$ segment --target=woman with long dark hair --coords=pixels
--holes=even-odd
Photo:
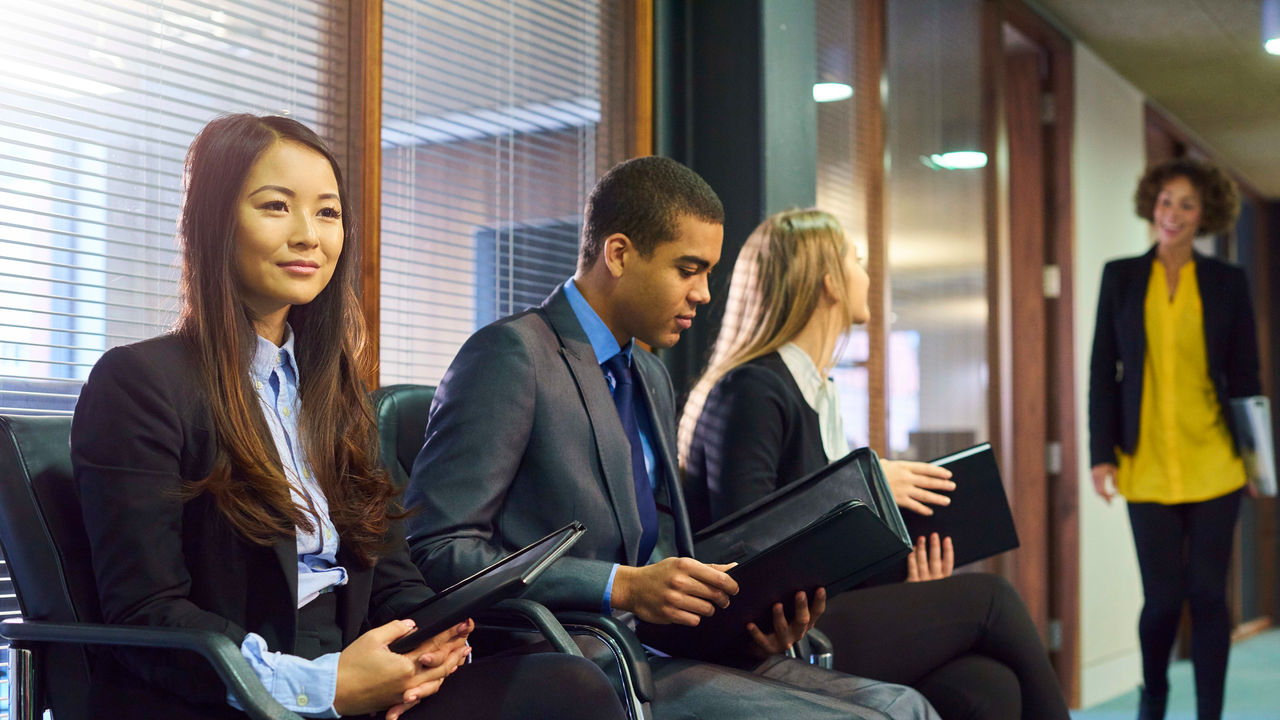
[[[827,377],[841,335],[856,323],[866,322],[869,279],[835,217],[821,210],[789,210],[767,218],[749,237],[733,267],[728,301],[709,367],[690,394],[680,424],[681,461],[689,506],[701,508],[705,525],[817,470],[847,452],[833,383]],[[909,562],[910,581],[854,590],[831,598],[816,625],[835,641],[835,670],[910,686],[920,691],[946,720],[1067,720],[1067,708],[1033,622],[1012,586],[997,576],[984,574],[949,575],[947,543],[932,537],[928,549],[920,538]],[[951,484],[925,463],[886,463],[886,474],[898,480],[894,498],[903,509],[917,510],[921,500],[937,504],[932,492]]]
[[[1103,271],[1092,352],[1089,397],[1091,469],[1096,492],[1109,503],[1117,491],[1127,502],[1145,598],[1138,626],[1143,668],[1139,717],[1144,720],[1164,718],[1169,688],[1168,665],[1184,600],[1189,602],[1198,719],[1215,720],[1221,717],[1230,640],[1230,619],[1226,599],[1226,581],[1245,472],[1231,437],[1229,400],[1261,393],[1256,328],[1244,269],[1194,251],[1195,236],[1228,232],[1239,212],[1240,198],[1235,183],[1215,166],[1184,158],[1155,165],[1140,179],[1135,197],[1136,214],[1151,223],[1154,245],[1144,255],[1110,261]]]
[[[355,716],[384,711],[390,720],[454,712],[473,717],[622,717],[618,701],[598,668],[579,658],[551,654],[498,658],[466,664],[471,620],[449,629],[402,656],[387,645],[414,630],[404,614],[433,594],[411,562],[395,517],[395,489],[378,461],[376,428],[361,380],[373,363],[356,297],[358,235],[338,163],[319,137],[291,118],[234,115],[213,120],[196,138],[187,155],[185,197],[179,228],[183,254],[181,318],[175,332],[108,351],[95,366],[80,396],[72,427],[72,455],[104,618],[107,622],[211,630],[231,637],[276,700],[300,714],[324,717]],[[94,668],[91,700],[103,717],[243,718],[214,672],[196,657],[173,651],[122,650],[103,655]],[[548,696],[547,683],[570,686],[573,692]]]

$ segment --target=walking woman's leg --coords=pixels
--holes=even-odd
[[[1194,669],[1199,720],[1217,720],[1222,716],[1225,680],[1230,642],[1230,620],[1226,598],[1226,581],[1241,493],[1237,491],[1223,497],[1189,505],[1187,514],[1188,541],[1187,589],[1192,623],[1191,650]]]
[[[1149,503],[1129,503],[1128,508],[1143,586],[1144,602],[1139,621],[1139,637],[1142,654],[1143,678],[1147,695],[1147,716],[1155,720],[1163,717],[1164,701],[1168,693],[1168,664],[1186,591],[1183,552],[1185,524],[1180,507]]]

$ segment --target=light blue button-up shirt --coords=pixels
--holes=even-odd
[[[295,528],[298,562],[298,608],[303,607],[322,593],[347,583],[347,572],[335,562],[340,540],[329,516],[327,501],[304,454],[299,429],[299,374],[294,355],[294,338],[290,327],[286,325],[284,343],[279,347],[259,336],[250,377],[283,467],[295,503],[314,510],[315,529],[308,532]],[[312,660],[268,650],[264,638],[249,632],[241,646],[241,652],[273,697],[292,711],[314,717],[339,717],[333,706],[336,689],[338,653],[331,653]],[[239,703],[229,696],[230,703],[241,710]]]
[[[604,365],[613,356],[624,351],[630,362],[633,341],[629,341],[625,349],[620,346],[612,332],[586,300],[570,278],[564,285],[565,295],[576,317],[586,334],[612,394],[618,382]],[[653,450],[652,438],[653,432],[647,404],[642,402],[635,404],[638,427],[650,488],[656,488],[656,457]],[[612,588],[618,565],[615,564],[608,579],[602,604],[603,614],[612,613],[611,600]]]

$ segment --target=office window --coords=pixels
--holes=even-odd
[[[0,413],[69,413],[89,369],[105,349],[162,333],[176,319],[179,258],[175,234],[185,150],[195,133],[210,119],[225,112],[289,113],[332,139],[343,132],[333,113],[345,83],[323,59],[345,51],[345,9],[312,2],[146,2],[137,0],[43,1],[7,6],[5,43],[0,43],[0,88],[0,338]]]
[[[819,0],[815,5],[816,79],[823,89],[822,101],[817,103],[817,161],[816,206],[831,213],[838,219],[862,259],[868,252],[866,221],[866,190],[855,161],[864,153],[877,153],[879,149],[859,147],[856,129],[858,99],[852,93],[858,71],[856,45],[858,15],[853,3],[842,0]],[[869,338],[864,325],[850,330],[840,347],[840,354],[831,372],[839,387],[843,425],[851,448],[869,444],[869,401],[868,372]]]
[[[194,135],[209,119],[227,112],[288,113],[332,139],[344,137],[346,78],[333,69],[347,53],[347,3],[300,0],[242,1],[42,0],[6,4],[4,42],[0,44],[0,413],[70,413],[89,370],[105,349],[160,334],[176,319],[179,258],[175,237],[185,150]],[[0,567],[0,616],[19,614],[6,568]],[[0,717],[7,716],[7,685],[0,693]]]
[[[574,271],[583,202],[600,173],[627,154],[624,113],[612,108],[625,105],[627,60],[622,48],[630,32],[630,3],[587,0],[476,0],[433,4],[390,0],[384,4],[381,259],[381,383],[437,383],[460,345],[475,329],[495,319],[535,304]]]
[[[889,394],[889,450],[898,457],[925,460],[988,439],[987,286],[987,247],[982,169],[964,165],[973,155],[944,155],[981,150],[980,46],[974,39],[980,36],[982,3],[975,0],[928,0],[919,3],[887,3],[888,155],[888,271],[890,281]]]

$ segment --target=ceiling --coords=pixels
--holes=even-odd
[[[1035,7],[1128,80],[1151,101],[1186,128],[1219,162],[1228,166],[1264,196],[1280,199],[1280,57],[1267,54],[1262,48],[1260,24],[1262,0],[1028,0]]]

